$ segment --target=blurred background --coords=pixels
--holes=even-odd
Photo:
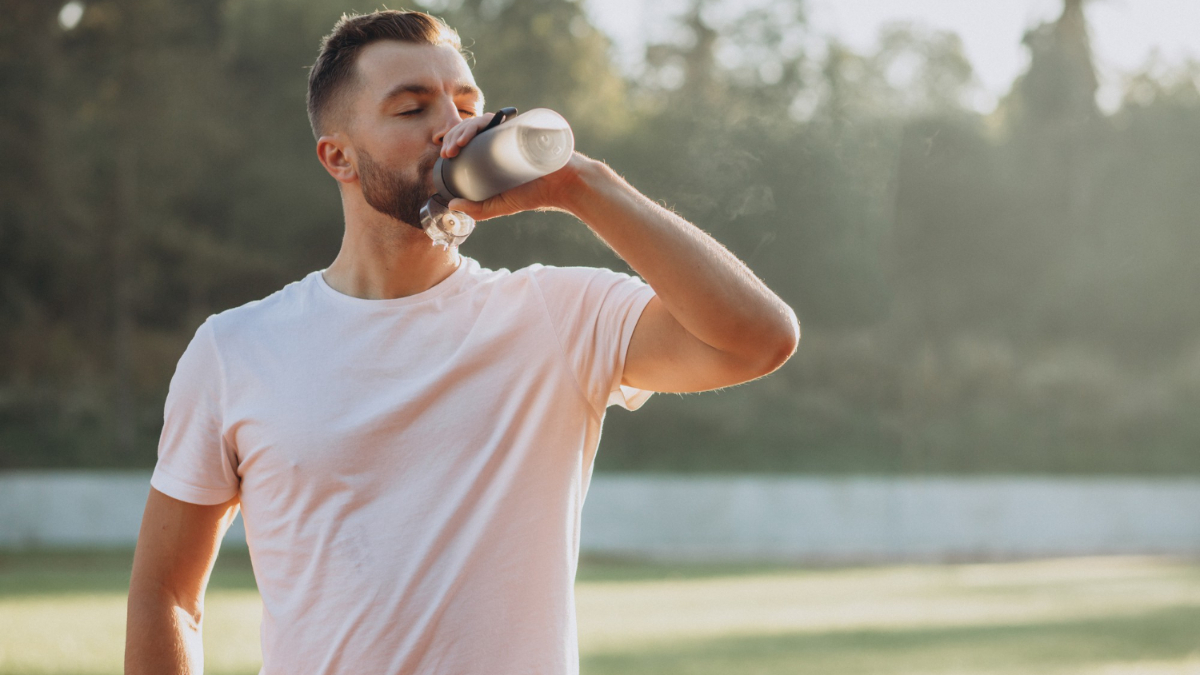
[[[571,120],[578,150],[607,162],[639,188],[716,236],[797,310],[804,331],[799,352],[783,369],[762,381],[713,394],[655,397],[637,414],[609,414],[598,459],[592,515],[636,502],[603,495],[663,495],[663,481],[711,480],[742,477],[753,502],[768,478],[832,485],[901,494],[936,480],[943,492],[923,513],[952,513],[981,491],[1039,484],[1042,496],[1104,485],[1063,517],[1086,519],[1091,504],[1157,505],[1138,522],[1176,524],[1148,538],[1118,523],[1093,545],[1058,549],[1042,540],[998,551],[984,545],[783,549],[800,561],[885,562],[1062,553],[1200,552],[1200,152],[1200,6],[1189,0],[923,0],[898,3],[881,0],[429,0],[409,7],[431,11],[459,30],[490,106],[550,107]],[[316,161],[304,107],[306,76],[319,42],[342,12],[374,7],[327,0],[0,0],[0,375],[0,479],[9,478],[8,518],[36,498],[17,497],[16,482],[52,470],[147,471],[153,467],[166,389],[180,354],[206,316],[260,298],[334,260],[343,230],[337,189]],[[995,645],[1074,644],[1093,661],[1014,662],[1013,672],[1117,672],[1134,660],[1147,672],[1200,672],[1200,565],[1157,559],[1093,559],[1068,566],[873,569],[870,580],[796,568],[699,568],[663,553],[658,564],[586,560],[580,581],[646,598],[663,578],[756,582],[795,573],[796,593],[715,590],[716,598],[747,597],[746,616],[776,616],[712,634],[744,640],[685,667],[661,654],[607,662],[588,645],[633,644],[588,633],[581,599],[581,635],[590,672],[729,672],[755,662],[755,672],[800,672],[793,657],[838,672],[950,672],[1001,672]],[[515,268],[534,262],[625,267],[586,228],[561,214],[525,214],[482,225],[462,250],[486,266]],[[46,570],[100,570],[95,592],[120,593],[127,554],[10,553],[0,555],[0,627],[32,626],[2,604],[62,591]],[[1000,596],[1076,608],[1095,591],[1166,604],[1102,609],[1056,634],[1001,613],[977,625],[951,606],[940,615],[935,595],[949,588],[1001,588]],[[854,587],[917,603],[827,625],[787,612],[825,596],[833,613]],[[21,662],[0,636],[0,672],[110,672],[109,667]],[[770,548],[713,541],[691,552],[747,560]],[[1015,539],[1045,513],[1033,507],[996,528]],[[725,517],[731,530],[746,530],[733,506],[689,524],[697,532]],[[47,537],[31,529],[4,541],[28,550]],[[231,593],[253,591],[247,568],[231,571]],[[786,642],[800,624],[833,641]],[[932,620],[975,625],[946,638]],[[911,627],[908,643],[870,621]],[[648,550],[629,543],[605,547],[594,550],[633,554]],[[863,516],[878,532],[897,531],[892,520]],[[1030,503],[1019,489],[999,502]],[[783,616],[763,609],[784,597]],[[909,502],[873,506],[886,515]],[[803,512],[783,516],[803,530]],[[1111,545],[1127,533],[1133,551]]]
[[[1135,24],[1145,2],[926,3],[925,15],[894,23],[922,5],[859,1],[867,17],[792,0],[675,2],[673,6],[554,0],[464,0],[427,6],[459,29],[472,54],[478,80],[493,104],[558,109],[572,122],[581,151],[608,162],[638,187],[707,230],[752,266],[801,316],[804,346],[784,369],[761,383],[703,396],[659,397],[639,415],[610,414],[599,470],[702,472],[1179,474],[1200,471],[1200,264],[1200,94],[1200,36],[1183,45],[1143,44],[1130,66],[1112,67],[1089,39],[1087,11]],[[261,297],[333,261],[343,227],[336,187],[316,162],[304,110],[305,77],[320,38],[352,3],[294,0],[132,0],[59,3],[4,0],[0,62],[5,156],[0,183],[0,467],[152,467],[167,383],[183,349],[205,316]],[[592,234],[563,216],[531,213],[488,224],[463,249],[487,266],[515,268],[533,262],[622,266]],[[957,34],[935,28],[946,5],[1007,6],[1000,19],[976,17],[1012,39],[984,44],[990,84],[984,83]],[[1192,3],[1159,1],[1162,25],[1200,25]]]

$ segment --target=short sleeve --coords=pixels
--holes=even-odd
[[[158,460],[151,478],[151,486],[168,496],[191,503],[207,505],[223,503],[237,495],[239,487],[236,453],[226,441],[223,432],[223,371],[210,318],[198,330],[180,360],[170,384],[164,411],[164,424],[158,447]]]
[[[643,310],[654,294],[653,290],[639,278],[605,269],[577,267],[554,267],[535,265],[529,269],[540,291],[560,345],[585,395],[598,412],[613,404],[635,411],[648,399],[652,392],[621,385],[626,356],[631,337]]]

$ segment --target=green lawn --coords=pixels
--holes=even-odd
[[[585,559],[578,584],[578,609],[584,675],[722,675],[906,673],[927,675],[1010,674],[1200,675],[1200,563],[1157,558],[1126,557],[990,564],[823,569],[752,566],[671,566]],[[130,551],[61,553],[0,553],[0,675],[45,673],[120,674]],[[205,624],[206,673],[249,674],[257,673],[259,603],[246,554],[227,550],[219,561],[208,593]]]

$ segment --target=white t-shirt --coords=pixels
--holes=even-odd
[[[153,487],[171,497],[196,504],[216,504],[240,496],[250,554],[264,606],[261,633],[265,675],[321,674],[556,675],[579,672],[573,584],[578,556],[580,517],[607,404],[638,408],[651,393],[620,386],[626,350],[637,320],[654,292],[637,278],[603,269],[532,266],[515,272],[486,270],[465,256],[457,270],[432,289],[401,299],[365,300],[338,293],[316,272],[259,301],[208,317],[182,356],[170,386]]]

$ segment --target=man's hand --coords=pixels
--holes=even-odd
[[[482,202],[476,202],[464,199],[453,199],[448,205],[450,209],[462,212],[479,221],[531,210],[569,210],[569,201],[572,188],[578,186],[579,172],[589,159],[575,152],[565,167],[550,174],[502,193]],[[483,115],[467,119],[447,132],[442,140],[441,157],[451,159],[489,124],[495,113],[488,113]]]
[[[571,211],[570,207],[572,194],[579,184],[581,171],[590,160],[576,151],[564,167],[550,174],[521,185],[481,202],[476,202],[460,198],[452,199],[448,205],[450,209],[465,213],[477,221],[481,221],[525,211],[537,210],[542,211],[550,210]]]
[[[486,113],[482,115],[466,119],[446,132],[442,139],[442,145],[440,155],[444,158],[454,158],[464,146],[482,130],[487,126],[494,117],[496,113]]]

